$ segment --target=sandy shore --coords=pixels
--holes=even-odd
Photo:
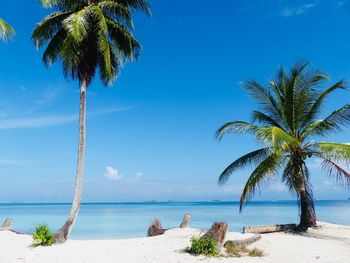
[[[20,235],[7,231],[0,231],[0,263],[9,263],[21,262],[30,263],[78,263],[82,262],[86,263],[133,262],[141,263],[146,262],[176,263],[183,262],[218,262],[222,263],[231,262],[271,262],[298,263],[327,262],[331,263],[350,262],[350,227],[336,225],[324,223],[320,223],[321,227],[317,229],[312,229],[304,236],[283,233],[263,234],[261,240],[251,245],[251,249],[255,247],[264,251],[265,256],[261,258],[254,258],[246,256],[239,258],[227,258],[223,257],[213,258],[206,258],[202,256],[192,256],[181,251],[189,245],[191,237],[200,235],[202,231],[194,229],[174,229],[167,231],[165,235],[151,238],[140,238],[121,240],[69,240],[65,244],[48,247],[31,248],[32,237],[25,235]],[[239,239],[251,236],[251,234],[245,235],[231,232],[227,235],[227,239]]]

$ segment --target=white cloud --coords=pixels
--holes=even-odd
[[[114,168],[110,166],[107,166],[106,168],[105,177],[110,180],[115,181],[121,180],[122,176],[117,169]]]
[[[288,6],[284,8],[281,15],[284,17],[298,16],[299,15],[303,14],[308,10],[315,7],[316,5],[313,3],[309,3],[307,4],[303,4],[299,6],[295,7],[288,7]]]
[[[141,180],[144,175],[144,173],[142,172],[137,172],[135,175],[135,180]]]

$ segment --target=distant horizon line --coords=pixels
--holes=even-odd
[[[185,204],[188,203],[240,203],[240,201],[216,200],[193,201],[181,201],[171,200],[165,201],[149,200],[147,201],[125,201],[117,202],[119,201],[109,202],[82,202],[81,205],[98,204],[150,204],[181,203]],[[0,205],[23,204],[33,205],[40,204],[46,204],[67,205],[71,205],[71,202],[0,202]],[[268,200],[261,200],[251,201],[247,203],[247,205],[250,203],[258,203],[267,202],[271,203],[284,202],[297,202],[297,200],[293,199],[283,199],[279,200],[275,199],[272,199]],[[315,202],[323,201],[350,201],[350,198],[347,198],[343,199],[315,199]]]

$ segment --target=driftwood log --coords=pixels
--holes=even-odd
[[[161,235],[165,233],[166,229],[164,229],[162,225],[160,220],[158,219],[156,219],[152,221],[148,229],[147,236],[150,237]]]
[[[12,229],[13,219],[7,218],[6,218],[2,226],[2,229]]]
[[[185,214],[181,224],[180,227],[181,228],[186,228],[188,227],[191,220],[191,216],[192,218],[191,214]]]
[[[259,226],[243,227],[243,233],[270,233],[277,232],[294,230],[296,228],[296,224],[284,224],[280,225],[275,225]]]
[[[223,242],[224,242],[228,226],[226,223],[222,222],[215,222],[211,227],[201,238],[201,239],[209,237],[216,241],[217,243],[218,250],[220,250],[222,248]]]
[[[259,234],[255,234],[255,235],[249,238],[238,240],[229,240],[225,242],[224,246],[225,248],[230,246],[242,248],[247,246],[261,239],[261,235]]]

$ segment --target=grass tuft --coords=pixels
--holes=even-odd
[[[219,253],[217,249],[217,243],[216,241],[209,237],[203,238],[194,238],[194,236],[191,240],[191,246],[188,250],[188,252],[193,254],[200,255],[200,254],[208,256],[217,256]]]
[[[33,241],[32,247],[43,246],[49,246],[53,245],[56,241],[54,236],[49,229],[47,225],[41,225],[37,226],[35,231],[36,232],[32,233]]]
[[[253,249],[249,249],[244,246],[236,246],[230,243],[229,243],[225,245],[226,253],[229,255],[236,257],[240,257],[246,255],[247,255],[251,257],[262,257],[263,255],[263,251],[256,248]]]

